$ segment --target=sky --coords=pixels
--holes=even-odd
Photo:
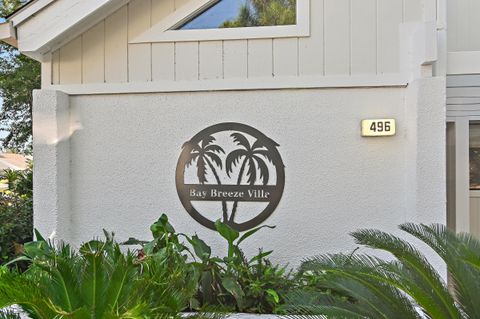
[[[182,29],[206,29],[217,28],[221,25],[226,21],[235,19],[237,17],[240,7],[249,0],[221,0],[220,2],[213,6],[197,17],[183,26]]]

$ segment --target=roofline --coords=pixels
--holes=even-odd
[[[38,12],[42,10],[57,0],[31,0],[23,6],[19,8],[14,12],[7,17],[7,21],[11,21],[14,27],[15,27],[32,17]]]
[[[38,0],[32,0],[28,1],[24,4],[15,10],[11,13],[4,17],[7,20],[11,17],[30,6],[31,4],[37,1]]]

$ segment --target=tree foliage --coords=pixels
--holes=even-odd
[[[7,170],[3,175],[4,180],[8,185],[8,189],[0,193],[0,264],[10,260],[23,251],[22,245],[27,242],[32,240],[33,232],[33,205],[32,182],[32,170],[30,166],[26,171],[19,171]]]
[[[19,152],[31,153],[32,141],[32,106],[33,102],[32,95],[32,90],[40,88],[41,78],[41,72],[40,63],[26,56],[19,53],[17,49],[5,43],[0,43],[0,98],[3,99],[3,106],[0,115],[0,131],[6,132],[6,136],[1,140],[3,149]],[[27,0],[0,0],[0,15],[6,16],[24,4]]]
[[[268,26],[281,25],[292,25],[296,23],[296,0],[251,0],[240,7],[238,16],[233,20],[227,21],[221,26],[225,28],[240,27]]]

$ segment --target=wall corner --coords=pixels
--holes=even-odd
[[[33,137],[34,171],[33,183],[34,199],[34,226],[43,236],[63,240],[68,240],[70,236],[70,126],[70,117],[69,96],[63,92],[51,90],[34,90],[33,95]]]

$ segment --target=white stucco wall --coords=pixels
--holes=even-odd
[[[261,247],[274,250],[273,260],[295,265],[304,257],[324,252],[351,251],[355,246],[348,233],[359,228],[376,228],[396,232],[397,225],[407,221],[437,222],[446,223],[445,205],[444,100],[445,83],[440,77],[414,81],[408,88],[327,89],[180,93],[70,96],[69,173],[65,173],[69,183],[69,225],[58,224],[69,232],[63,238],[76,244],[102,234],[102,228],[115,232],[120,240],[130,237],[149,238],[149,225],[165,212],[179,231],[189,234],[197,233],[221,253],[225,245],[217,234],[194,221],[180,204],[175,187],[175,168],[184,142],[203,129],[214,124],[231,121],[243,123],[256,128],[280,144],[279,151],[285,163],[286,178],[284,195],[277,209],[265,224],[278,226],[273,230],[263,230],[244,244],[248,254]],[[366,118],[396,118],[398,131],[395,137],[365,138],[360,137],[360,121]],[[36,227],[43,226],[46,210],[36,205]],[[36,201],[52,201],[47,193],[38,197],[40,185],[36,183]],[[47,163],[37,161],[40,172]]]

